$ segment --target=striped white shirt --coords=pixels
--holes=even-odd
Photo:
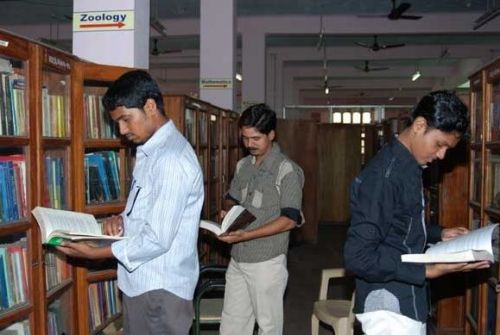
[[[128,238],[112,244],[112,252],[118,260],[118,286],[128,296],[133,297],[155,289],[164,289],[184,299],[191,300],[198,278],[199,267],[197,249],[197,243],[200,215],[204,197],[203,184],[203,175],[197,158],[191,146],[175,127],[171,120],[154,133],[146,143],[138,147],[132,183],[126,206],[122,215],[124,223],[124,235]]]

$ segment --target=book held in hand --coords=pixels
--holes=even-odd
[[[493,224],[471,231],[468,234],[462,235],[450,240],[440,242],[428,248],[424,254],[405,254],[401,256],[402,262],[417,263],[453,263],[470,262],[486,260],[494,263],[495,259],[492,243],[498,239],[498,224]]]
[[[225,215],[221,224],[212,221],[206,220],[200,220],[200,227],[204,229],[208,230],[212,232],[218,236],[224,233],[238,230],[246,228],[249,224],[255,220],[255,216],[246,209],[239,205],[235,205]]]
[[[38,207],[33,208],[32,212],[40,228],[42,243],[55,246],[59,245],[65,240],[74,241],[92,241],[99,245],[103,245],[105,241],[111,242],[125,238],[121,236],[116,236],[104,235],[102,232],[102,227],[97,221],[93,215],[84,213],[55,209],[42,207]]]

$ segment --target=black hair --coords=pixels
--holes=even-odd
[[[458,98],[454,92],[443,90],[432,92],[423,97],[418,103],[412,113],[411,124],[419,116],[425,119],[429,128],[434,128],[447,133],[456,133],[460,136],[465,136],[468,128],[469,122],[468,110],[464,103]]]
[[[114,110],[118,107],[134,108],[138,108],[142,110],[148,98],[150,98],[154,100],[158,109],[163,114],[165,114],[162,94],[157,84],[149,74],[149,73],[143,70],[133,70],[122,75],[109,87],[102,99],[103,106],[106,111],[110,112]]]
[[[256,104],[249,107],[244,110],[239,119],[238,124],[239,128],[246,127],[255,127],[260,133],[268,135],[272,131],[276,129],[276,115],[274,111],[270,107],[263,103],[259,104]]]

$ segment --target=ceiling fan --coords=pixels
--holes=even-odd
[[[354,42],[358,45],[369,49],[375,52],[381,50],[392,48],[402,47],[405,46],[405,43],[391,44],[379,44],[377,35],[373,35],[374,39],[372,44],[368,44],[360,42]]]
[[[152,56],[156,56],[164,54],[178,53],[183,51],[180,49],[172,49],[160,50],[158,47],[158,40],[159,39],[155,38],[153,40],[153,46],[150,53]]]
[[[391,20],[405,19],[408,20],[418,20],[422,18],[422,16],[410,15],[405,15],[404,13],[409,10],[412,5],[411,3],[405,2],[401,2],[397,7],[396,4],[396,0],[391,0],[392,4],[392,6],[391,10],[388,14],[380,15],[359,15],[358,17],[370,18],[379,17],[386,17]]]
[[[364,66],[354,66],[359,70],[365,72],[380,71],[388,70],[390,68],[388,67],[370,67],[369,62],[367,59],[364,63]]]

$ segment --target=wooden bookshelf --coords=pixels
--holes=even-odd
[[[73,166],[71,137],[73,130],[73,107],[71,103],[71,92],[74,86],[73,81],[76,57],[41,45],[33,45],[37,63],[37,76],[34,80],[37,84],[33,119],[36,130],[36,169],[37,181],[35,185],[36,193],[36,204],[41,206],[69,210],[74,210],[74,199],[72,191],[73,181],[71,171]],[[74,269],[67,257],[52,247],[42,246],[38,237],[36,250],[40,250],[42,265],[37,274],[39,291],[44,293],[43,304],[37,308],[37,328],[44,329],[46,334],[75,333],[76,325],[73,318],[75,309],[74,296]]]
[[[471,89],[470,95],[471,113],[471,137],[469,173],[469,214],[470,228],[474,229],[491,223],[500,221],[500,60],[499,58],[470,77]],[[466,326],[465,333],[475,335],[498,334],[500,330],[500,302],[499,298],[500,290],[498,284],[500,277],[500,266],[496,261],[490,269],[473,273],[468,276],[468,289],[466,299]],[[494,250],[497,260],[499,256],[498,238]]]
[[[0,30],[0,93],[1,97],[0,112],[0,293],[0,332],[7,329],[17,329],[20,333],[32,331],[38,327],[36,313],[39,308],[39,288],[34,274],[40,269],[40,254],[37,248],[37,237],[29,211],[35,201],[36,167],[35,155],[36,149],[36,128],[33,121],[33,113],[36,70],[36,57],[31,45],[27,41]]]
[[[0,30],[0,333],[11,329],[19,334],[94,334],[120,316],[120,305],[116,285],[115,262],[83,262],[67,258],[52,248],[41,245],[38,226],[30,212],[33,207],[42,206],[88,212],[100,217],[119,213],[123,209],[128,188],[127,184],[133,162],[132,152],[116,135],[114,126],[99,107],[100,97],[111,82],[130,69],[87,63],[72,55]],[[85,163],[86,157],[93,154],[107,163],[114,162],[115,171],[106,198],[91,202],[88,196]],[[116,308],[111,315],[102,314],[94,330],[89,324],[90,308],[89,287],[108,283],[115,293],[116,299],[113,304]],[[93,111],[99,111],[89,116],[88,103]],[[89,125],[93,127],[93,132],[88,131]]]
[[[182,95],[164,95],[164,101],[165,109],[167,114],[192,145],[198,157],[204,173],[205,198],[202,213],[202,218],[219,222],[219,214],[222,209],[223,194],[227,191],[238,161],[241,156],[237,122],[239,114],[229,110],[222,109],[211,104],[194,98]],[[229,259],[229,248],[227,244],[221,242],[208,232],[200,229],[199,250],[201,262],[207,264],[226,264]]]
[[[132,69],[128,68],[98,65],[93,63],[81,62],[76,64],[74,78],[75,84],[72,97],[74,103],[75,115],[73,122],[80,126],[73,128],[72,141],[74,147],[73,160],[74,164],[72,173],[74,178],[75,210],[94,214],[97,218],[101,218],[120,213],[124,208],[131,172],[131,151],[116,132],[116,128],[109,116],[102,108],[101,99],[111,83],[124,73]],[[76,294],[78,301],[76,308],[78,334],[95,334],[117,318],[121,312],[121,304],[116,304],[111,314],[104,312],[102,302],[97,301],[95,286],[104,283],[116,286],[116,261],[102,261],[96,262],[80,261],[76,267]],[[114,290],[113,299],[119,301],[118,290]],[[105,180],[102,179],[104,171],[106,169]]]

